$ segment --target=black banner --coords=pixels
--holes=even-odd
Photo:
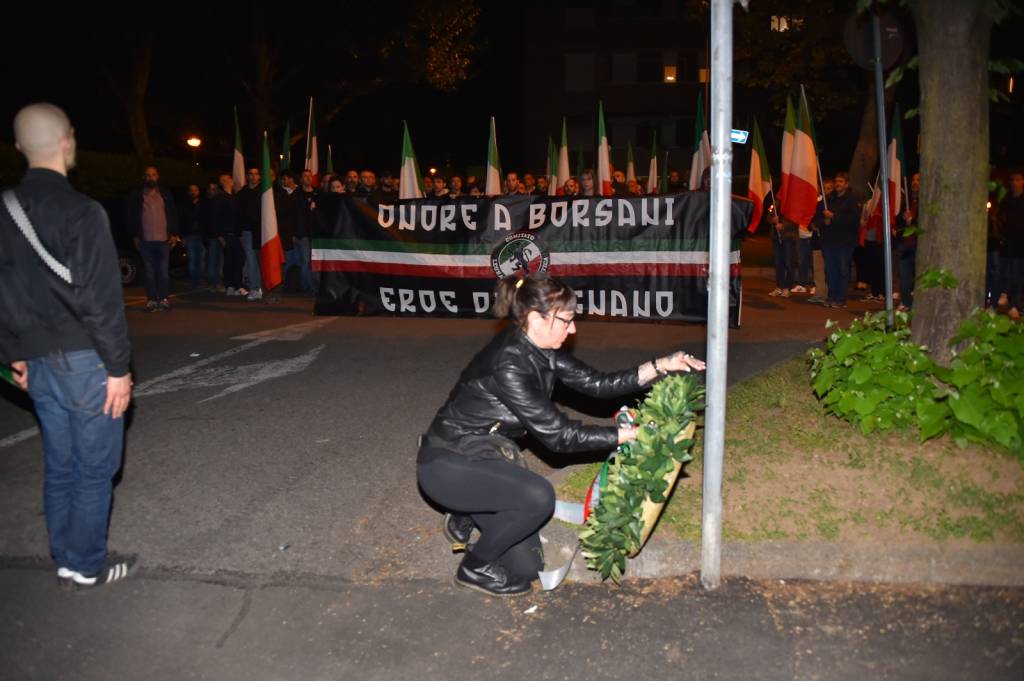
[[[577,314],[659,320],[705,321],[706,317],[709,237],[709,193],[690,193],[640,198],[600,197],[577,198],[518,195],[488,198],[403,200],[392,204],[379,204],[343,195],[322,196],[320,207],[330,218],[328,231],[313,238],[313,267],[320,277],[315,314],[361,315],[366,314],[467,317],[488,315],[497,278],[517,273],[545,271],[566,281],[577,290]],[[738,326],[741,295],[739,240],[749,221],[753,204],[735,197],[732,204],[732,241],[730,251],[730,307],[733,324]]]

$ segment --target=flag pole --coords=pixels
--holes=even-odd
[[[707,589],[717,589],[721,578],[722,482],[725,441],[726,392],[728,353],[730,248],[731,230],[732,147],[730,137],[731,122],[733,115],[733,0],[711,0],[710,44],[715,45],[711,55],[711,86],[712,175],[710,201],[710,240],[708,290],[706,409],[705,416],[703,489],[701,547],[701,583]]]
[[[879,165],[880,182],[882,194],[884,263],[887,323],[888,328],[895,326],[892,290],[892,247],[890,235],[891,226],[890,203],[888,192],[889,169],[887,155],[887,141],[885,117],[884,89],[881,50],[881,33],[879,16],[876,11],[872,16],[872,25],[874,56],[874,66],[878,141],[880,154]]]

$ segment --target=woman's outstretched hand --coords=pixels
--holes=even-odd
[[[658,360],[658,370],[665,372],[679,372],[702,371],[706,369],[706,363],[682,351],[679,351]]]
[[[622,444],[628,442],[636,440],[637,436],[637,428],[633,427],[626,428],[618,428],[618,444]]]

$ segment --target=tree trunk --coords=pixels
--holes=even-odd
[[[878,164],[878,133],[874,76],[873,72],[866,77],[867,96],[861,120],[859,137],[849,167],[849,182],[851,190],[857,197],[864,198],[870,195],[869,185],[874,182]],[[894,97],[894,88],[889,88],[884,91],[886,111],[890,110]]]
[[[920,0],[912,4],[917,28],[920,60],[921,176],[919,221],[923,234],[918,238],[917,275],[942,268],[954,274],[960,285],[953,289],[915,290],[912,336],[915,343],[926,345],[936,361],[947,365],[952,356],[948,342],[965,318],[983,304],[986,257],[986,184],[989,173],[989,137],[988,60],[992,21],[981,2],[958,0]]]
[[[148,129],[148,124],[145,113],[145,103],[152,62],[152,43],[148,40],[139,44],[134,55],[134,62],[126,94],[121,98],[128,117],[130,132],[137,155],[143,159],[151,159],[153,151]]]

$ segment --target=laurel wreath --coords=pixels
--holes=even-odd
[[[698,413],[704,410],[704,387],[694,374],[668,376],[654,385],[637,408],[636,422],[641,424],[636,440],[619,446],[613,458],[607,464],[607,478],[602,486],[599,500],[579,534],[582,552],[589,568],[600,573],[603,579],[611,578],[618,584],[625,570],[626,559],[639,551],[644,522],[642,511],[645,500],[663,504],[666,500],[676,462],[684,464],[692,460],[693,437],[685,437],[687,427],[698,419]]]

